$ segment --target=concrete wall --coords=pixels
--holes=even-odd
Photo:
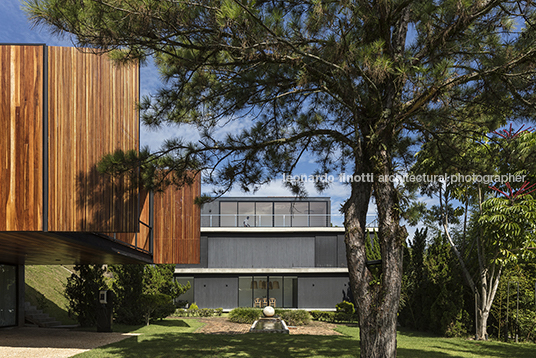
[[[349,281],[349,277],[298,277],[298,300],[299,308],[335,308],[335,305],[343,300],[343,292],[346,293],[348,288]]]
[[[254,237],[240,238],[225,237],[223,238],[209,238],[208,243],[208,268],[280,268],[303,267],[315,267],[315,241],[314,237],[281,238],[273,237],[262,237],[258,238]]]
[[[196,304],[201,308],[218,308],[231,309],[238,306],[238,276],[219,276],[215,277],[194,277],[194,296]]]

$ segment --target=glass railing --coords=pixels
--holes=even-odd
[[[252,227],[340,227],[344,226],[344,218],[342,214],[333,215],[333,214],[258,214],[201,214],[201,227],[244,227],[242,228]],[[377,217],[374,215],[367,215],[367,227],[373,228],[377,227]]]

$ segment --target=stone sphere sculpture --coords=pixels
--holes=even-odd
[[[274,316],[275,312],[274,308],[270,306],[266,306],[263,310],[263,312],[264,316],[269,317],[270,317]]]

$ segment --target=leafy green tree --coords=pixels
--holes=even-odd
[[[139,301],[139,309],[142,314],[144,319],[147,326],[149,325],[152,318],[164,318],[171,314],[175,311],[175,307],[173,304],[172,298],[168,295],[160,293],[153,293],[151,294],[141,294]]]
[[[191,288],[189,281],[186,285],[182,285],[174,280],[174,275],[175,265],[171,264],[161,264],[159,265],[146,265],[144,269],[144,274],[143,283],[144,287],[143,292],[145,294],[157,294],[159,293],[167,295],[173,299],[177,298]]]
[[[135,264],[126,264],[124,265],[110,265],[109,269],[113,274],[113,281],[112,288],[115,294],[115,318],[117,323],[121,323],[133,325],[144,323],[143,314],[139,307],[141,295],[143,294],[145,265]]]
[[[96,317],[98,306],[97,300],[99,291],[107,288],[104,278],[105,269],[100,265],[74,265],[74,271],[67,280],[65,291],[65,295],[69,302],[69,314],[75,317],[81,326],[86,327],[96,325]]]
[[[428,186],[425,190],[436,191],[440,202],[439,207],[432,208],[432,217],[439,222],[460,264],[466,283],[471,289],[476,301],[476,334],[479,339],[488,339],[487,322],[500,280],[502,271],[507,264],[515,261],[523,255],[529,255],[534,245],[534,236],[533,219],[536,214],[535,202],[529,194],[531,189],[528,181],[513,183],[504,180],[502,176],[509,180],[515,177],[533,178],[533,165],[529,159],[536,154],[536,134],[522,128],[515,130],[511,128],[478,139],[467,139],[458,144],[458,148],[463,148],[463,156],[459,153],[449,153],[443,146],[454,148],[448,137],[443,143],[439,140],[429,140],[419,155],[419,160],[413,169],[417,171],[437,171],[451,174],[453,179],[458,175],[479,175],[481,180],[447,180],[435,188]],[[453,234],[452,217],[459,224],[460,208],[453,209],[449,202],[455,199],[462,200],[466,206],[462,232],[457,241]],[[493,197],[501,193],[505,198]],[[442,158],[436,156],[443,152]],[[483,184],[487,177],[487,185]]]
[[[155,265],[146,265],[134,264],[132,265],[109,265],[110,271],[114,274],[114,278],[112,287],[116,295],[116,306],[115,310],[117,322],[128,324],[136,324],[147,323],[151,318],[163,318],[170,314],[174,311],[172,300],[176,298],[185,292],[190,288],[190,284],[182,285],[174,280],[173,275],[175,266],[171,264]],[[158,304],[162,302],[166,303],[159,307]],[[163,295],[168,298],[164,299],[160,296]],[[142,306],[146,308],[141,309]]]
[[[534,91],[535,28],[532,24],[536,12],[532,1],[423,1],[247,1],[229,0],[196,2],[167,0],[27,0],[26,10],[34,24],[45,24],[58,34],[71,33],[79,46],[115,51],[113,57],[119,61],[142,60],[152,54],[166,84],[154,97],[142,103],[144,122],[152,127],[167,124],[190,124],[199,129],[202,138],[193,144],[181,139],[167,141],[160,151],[140,158],[155,168],[142,173],[142,180],[150,187],[162,183],[183,183],[188,180],[188,170],[205,171],[207,183],[216,184],[216,193],[221,194],[235,185],[246,191],[254,190],[283,173],[292,175],[299,160],[315,158],[318,164],[316,174],[346,172],[359,179],[371,175],[373,180],[355,180],[350,184],[351,194],[341,209],[345,216],[347,259],[351,285],[359,314],[361,353],[363,357],[396,357],[396,318],[402,279],[402,250],[407,231],[400,224],[400,194],[394,182],[386,179],[396,171],[398,164],[411,157],[409,150],[415,139],[424,139],[448,133],[454,138],[494,130],[508,118],[533,117]],[[374,278],[366,264],[366,215],[372,196],[377,206],[382,264],[382,279],[379,285],[369,285]],[[137,165],[129,169],[112,154],[102,167],[111,173],[127,170],[137,174]],[[242,128],[222,137],[215,129],[232,123]],[[303,182],[286,182],[294,192],[303,194]],[[316,188],[324,189],[330,184],[319,180]]]

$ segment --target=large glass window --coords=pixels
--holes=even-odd
[[[255,227],[255,202],[238,202],[238,225],[244,227]]]
[[[237,202],[220,202],[220,227],[237,227]]]
[[[310,227],[324,227],[328,225],[327,203],[323,202],[310,202]]]
[[[176,299],[176,304],[180,304],[189,306],[190,304],[194,302],[194,277],[176,277],[175,279],[178,283],[182,285],[186,285],[190,283],[191,288],[181,295]]]
[[[285,276],[283,279],[283,308],[297,308],[297,294],[298,290],[297,277],[295,276]]]
[[[295,227],[308,227],[309,225],[308,221],[309,213],[309,207],[308,202],[297,202],[292,204],[292,226]]]
[[[291,202],[274,202],[274,226],[279,227],[291,227]]]
[[[0,327],[5,326],[12,326],[17,324],[17,277],[16,266],[10,265],[0,265]]]
[[[255,281],[253,281],[251,275],[246,277],[239,277],[239,293],[238,295],[239,301],[238,303],[239,307],[253,307],[253,292],[255,284]]]
[[[273,203],[271,202],[257,202],[256,204],[257,226],[262,227],[272,227],[273,225]]]

